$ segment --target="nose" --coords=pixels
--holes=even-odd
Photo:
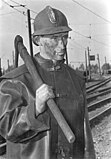
[[[60,47],[62,49],[66,48],[65,47],[64,41],[62,37],[58,40],[58,47]]]

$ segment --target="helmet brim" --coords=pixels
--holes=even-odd
[[[70,27],[66,26],[60,26],[58,27],[49,27],[44,29],[40,29],[40,30],[34,32],[33,35],[33,36],[46,35],[56,34],[57,33],[68,32],[72,30]]]

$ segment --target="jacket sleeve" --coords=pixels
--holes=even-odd
[[[86,95],[85,91],[86,92],[84,88],[85,103],[85,110],[84,125],[84,129],[85,143],[85,155],[84,159],[90,159],[88,158],[92,159],[96,159],[94,147],[92,135],[89,121],[88,111],[87,106]]]
[[[38,115],[40,116],[36,116],[35,112],[35,99],[31,95],[25,84],[20,81],[14,80],[7,80],[2,82],[1,81],[0,90],[0,133],[5,139],[15,143],[19,143],[26,142],[32,139],[36,138],[37,141],[41,135],[42,133],[43,135],[45,131],[49,129],[49,117],[46,111],[45,113]]]

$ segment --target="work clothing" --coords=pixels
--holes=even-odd
[[[74,143],[70,144],[67,140],[52,114],[48,108],[44,112],[40,114],[36,114],[35,105],[35,86],[31,77],[25,65],[23,65],[7,74],[2,77],[2,81],[0,87],[0,133],[7,141],[7,159],[84,159],[86,141],[85,136],[87,137],[90,149],[88,153],[92,152],[92,157],[88,159],[95,159],[94,158],[94,149],[90,129],[88,123],[86,125],[88,132],[84,132],[84,120],[88,120],[88,118],[85,119],[85,110],[86,104],[84,91],[85,89],[85,84],[84,79],[81,75],[77,74],[74,70],[64,63],[64,60],[60,61],[55,64],[50,60],[43,59],[38,53],[34,58],[34,62],[44,83],[50,86],[53,86],[53,89],[55,96],[54,100],[74,133],[76,138]]]

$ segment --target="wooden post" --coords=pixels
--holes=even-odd
[[[66,54],[66,63],[68,66],[68,57],[67,52],[67,48],[65,48]]]
[[[88,73],[87,70],[88,72],[87,63],[87,54],[85,49],[85,59],[86,71],[86,82],[88,78]]]
[[[7,61],[8,69],[9,72],[10,70],[9,58]]]
[[[32,58],[33,56],[33,51],[32,40],[31,27],[31,23],[30,14],[30,10],[28,8],[27,12],[28,24],[28,30],[29,36],[29,40],[30,52]]]
[[[14,51],[12,51],[12,55],[13,65],[14,68],[15,59],[14,61]]]
[[[0,76],[2,76],[2,72],[1,65],[1,57],[0,59]]]
[[[98,65],[99,69],[99,74],[101,75],[100,63],[99,54],[97,54]]]
[[[105,65],[107,63],[106,56],[105,57]]]
[[[90,52],[89,47],[87,47],[88,52],[88,56],[89,66],[89,78],[91,81],[91,71],[90,58],[90,54],[89,50]]]

